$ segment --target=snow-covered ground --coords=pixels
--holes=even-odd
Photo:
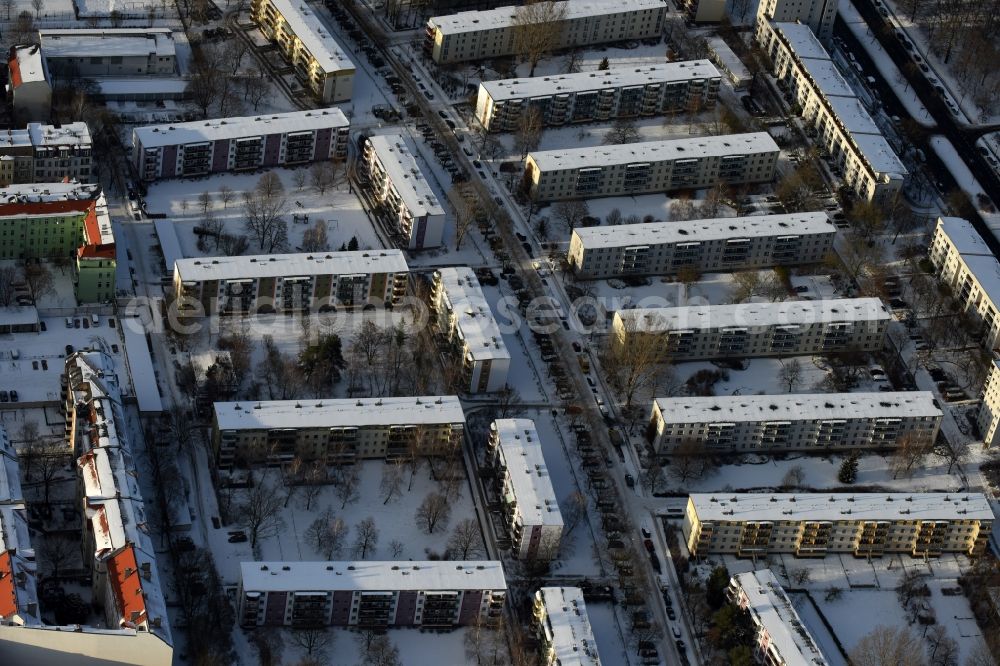
[[[970,171],[949,140],[945,136],[935,135],[928,140],[932,148],[949,170],[961,189],[966,192],[995,236],[1000,235],[1000,214],[995,203],[990,199],[974,174]]]

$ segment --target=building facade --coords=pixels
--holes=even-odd
[[[600,666],[601,662],[582,591],[576,587],[543,587],[535,592],[532,610],[532,629],[539,646],[540,662],[543,666]]]
[[[349,463],[359,459],[405,460],[418,455],[448,455],[460,450],[466,417],[456,396],[424,396],[310,401],[270,401],[213,403],[212,441],[217,465],[223,468],[288,464],[297,458],[308,462],[319,460],[331,465]]]
[[[835,450],[876,450],[894,448],[902,438],[912,438],[931,444],[935,442],[940,426],[942,413],[931,392],[896,392],[754,395],[659,398],[654,401],[646,438],[658,453],[670,453],[682,444],[697,442],[713,453],[774,452],[796,451],[824,453]]]
[[[475,115],[482,127],[491,132],[510,132],[518,129],[523,112],[530,107],[537,108],[544,126],[558,126],[567,124],[656,115],[714,107],[721,79],[718,71],[707,59],[662,64],[620,67],[612,69],[527,78],[493,80],[480,83]]]
[[[995,352],[982,390],[981,405],[977,417],[977,422],[980,436],[987,447],[992,447],[998,443],[998,437],[1000,429],[1000,359]]]
[[[926,558],[954,552],[977,557],[985,552],[992,527],[993,513],[986,496],[973,493],[890,493],[728,494],[692,494],[689,498],[682,529],[691,555],[731,554],[741,557],[765,557],[771,554],[792,554],[799,557],[820,557],[840,553],[869,558],[896,553]]]
[[[552,3],[562,19],[557,22],[558,37],[553,45],[553,50],[627,40],[636,40],[661,36],[667,6],[663,0],[622,0],[613,3],[602,0],[573,0]],[[468,11],[429,19],[426,28],[424,50],[437,64],[443,64],[516,55],[516,15],[519,10],[516,6],[504,6],[484,11]]]
[[[163,178],[203,176],[212,173],[254,170],[263,167],[288,166],[326,160],[346,160],[350,122],[339,108],[323,109],[162,125],[138,127],[132,131],[133,162],[140,178],[148,182]]]
[[[563,529],[563,520],[545,462],[539,437],[534,422],[529,419],[498,419],[491,424],[486,459],[495,471],[496,493],[502,500],[503,514],[510,539],[512,553],[519,559],[548,561],[557,558]]]
[[[367,183],[371,195],[381,207],[400,245],[411,250],[417,250],[442,246],[445,221],[445,212],[415,159],[416,150],[411,141],[400,134],[371,136],[365,141],[362,153],[362,176]]]
[[[726,42],[722,37],[711,37],[706,40],[709,50],[709,58],[726,76],[732,84],[734,89],[738,91],[747,89],[753,81],[753,76],[740,58]]]
[[[673,275],[683,268],[690,267],[700,272],[737,271],[822,262],[832,249],[837,230],[824,212],[817,212],[669,222],[661,222],[575,228],[572,232],[567,259],[578,279],[599,279],[631,275]]]
[[[498,561],[410,561],[306,562],[243,562],[237,597],[239,623],[244,627],[267,626],[315,627],[346,626],[379,630],[391,627],[423,627],[443,629],[498,621],[502,614],[507,589],[502,563]]]
[[[52,183],[68,180],[84,183],[90,182],[92,163],[92,142],[86,122],[75,122],[61,125],[46,125],[39,123],[29,123],[25,129],[13,129],[0,132],[0,188],[13,184]]]
[[[806,26],[824,43],[829,43],[832,38],[833,25],[836,17],[838,3],[834,0],[763,0],[758,4],[757,19],[757,26],[770,21],[794,23],[798,22]]]
[[[251,17],[265,37],[277,45],[285,59],[292,67],[298,78],[317,100],[325,104],[344,102],[351,98],[355,65],[335,38],[324,28],[324,24],[306,4],[292,0],[251,0]]]
[[[855,298],[808,301],[627,309],[615,312],[611,329],[615,345],[628,345],[645,336],[657,336],[672,361],[704,360],[722,358],[777,357],[845,352],[873,352],[882,349],[891,314],[879,298]]]
[[[53,76],[58,78],[101,77],[114,76],[119,77],[174,76],[177,72],[176,49],[171,28],[102,28],[46,29],[39,30],[39,38],[47,65]]]
[[[14,125],[22,125],[29,122],[47,122],[51,113],[52,91],[51,78],[40,48],[39,44],[23,44],[12,46],[9,51],[8,60],[9,79],[7,87]]]
[[[767,132],[656,141],[584,148],[538,151],[528,154],[525,164],[529,193],[533,201],[540,202],[611,196],[626,196],[711,187],[721,182],[733,185],[769,182],[774,178],[779,148]]]
[[[460,367],[459,382],[464,390],[470,393],[496,392],[506,387],[511,357],[494,316],[474,272],[469,267],[446,267],[434,271],[430,298],[431,322],[437,334],[442,337],[452,352],[452,361]]]
[[[175,260],[173,282],[176,306],[181,316],[191,316],[259,312],[287,312],[330,311],[338,308],[391,307],[405,297],[408,281],[408,267],[401,250],[358,251],[217,257]]]
[[[679,4],[686,15],[688,20],[697,23],[716,23],[721,22],[726,13],[726,4],[725,0],[683,0]]]

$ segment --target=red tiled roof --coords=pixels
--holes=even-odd
[[[20,71],[19,64],[16,56],[10,58],[8,62],[12,87],[15,88],[22,84],[22,77]]]
[[[8,618],[16,614],[18,610],[16,586],[12,558],[10,552],[0,553],[0,618]]]
[[[145,603],[142,588],[142,579],[139,571],[133,545],[129,545],[107,560],[107,565],[109,577],[108,581],[112,588],[123,626],[136,626],[146,623],[147,619]]]
[[[85,259],[115,259],[116,255],[115,244],[106,244],[104,245],[83,245],[78,250],[78,257]]]
[[[22,214],[33,214],[37,215],[87,211],[95,208],[96,204],[93,200],[85,199],[70,199],[66,200],[0,203],[0,216],[10,216]],[[96,223],[96,212],[95,214],[95,225]]]

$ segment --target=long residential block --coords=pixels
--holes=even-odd
[[[503,513],[515,556],[526,560],[552,560],[557,556],[563,528],[563,520],[541,448],[541,442],[533,421],[529,419],[497,419],[491,424],[487,452],[488,461],[496,472],[496,493],[502,499]]]
[[[819,145],[835,160],[845,182],[858,196],[870,201],[889,204],[902,189],[908,172],[868,112],[841,75],[826,51],[808,26],[796,23],[777,23],[766,20],[758,23],[756,39],[770,57],[779,85],[787,89],[801,109],[802,118],[816,134]]]
[[[146,182],[164,178],[201,176],[213,173],[253,170],[263,167],[287,166],[331,159],[346,160],[349,130],[349,120],[339,108],[314,110],[188,122],[178,124],[137,127],[132,132],[133,161],[140,178]]]
[[[645,336],[657,336],[673,362],[734,357],[763,357],[820,354],[848,351],[873,352],[882,349],[891,314],[879,298],[854,298],[768,303],[753,303],[655,308],[639,308],[616,311],[612,325],[613,341],[619,345],[639,344]]]
[[[420,397],[230,402],[215,402],[213,408],[212,440],[217,464],[221,467],[287,464],[298,458],[304,461],[320,460],[332,465],[367,458],[398,460],[420,455],[443,455],[460,450],[466,417],[456,396],[425,396]]]
[[[758,28],[762,24],[770,21],[794,23],[800,23],[823,42],[829,42],[832,37],[833,26],[837,11],[837,0],[762,0],[758,6],[756,21]]]
[[[498,561],[408,561],[306,562],[243,562],[237,597],[239,623],[244,626],[289,626],[294,627],[347,626],[379,630],[391,627],[426,627],[449,628],[498,621],[502,615],[507,589],[502,563]]]
[[[480,84],[475,116],[484,129],[493,132],[509,132],[517,129],[523,112],[530,107],[539,109],[544,126],[556,126],[573,123],[657,115],[673,111],[687,111],[693,108],[709,108],[715,105],[721,78],[719,71],[706,59],[663,64],[622,66],[612,69],[546,76],[487,81]]]
[[[931,392],[894,392],[756,395],[658,398],[654,402],[646,437],[657,452],[669,453],[683,443],[698,442],[714,453],[728,453],[786,451],[822,452],[852,449],[885,449],[893,447],[904,437],[912,437],[930,443],[935,441],[943,415]]]
[[[443,244],[443,237],[446,214],[415,158],[416,149],[411,140],[400,134],[371,136],[365,141],[362,153],[362,172],[372,196],[381,206],[400,245],[411,250],[439,247]]]
[[[39,123],[28,123],[25,129],[0,130],[0,186],[5,187],[12,184],[45,183],[55,183],[65,180],[88,183],[91,177],[92,159],[92,143],[87,124],[82,121],[58,125],[51,125]]]
[[[539,645],[540,661],[543,666],[600,666],[601,663],[582,590],[576,587],[543,587],[535,592],[532,610],[532,625],[533,633]]]
[[[44,58],[51,73],[56,77],[65,78],[119,76],[127,77],[172,76],[176,74],[176,49],[171,28],[97,28],[43,29],[38,32]]]
[[[579,279],[596,279],[632,275],[673,275],[686,266],[702,272],[737,271],[821,262],[832,249],[837,230],[824,212],[816,212],[670,222],[645,223],[575,228],[572,233],[567,259]]]
[[[691,555],[731,554],[741,557],[765,557],[771,554],[791,554],[801,557],[823,557],[829,554],[843,553],[861,557],[879,557],[885,554],[904,553],[917,557],[936,557],[948,552],[977,556],[985,552],[994,517],[988,499],[979,493],[915,493],[709,494],[690,494],[682,529]]]
[[[408,268],[401,250],[352,251],[179,259],[174,262],[173,282],[178,311],[185,316],[258,312],[328,311],[340,308],[362,308],[369,305],[391,307],[407,293]]]
[[[432,322],[438,334],[442,336],[453,351],[453,362],[459,365],[462,390],[472,393],[495,392],[506,387],[511,358],[498,325],[473,270],[467,267],[446,267],[434,271],[430,301]]]
[[[563,18],[552,29],[559,33],[552,46],[554,50],[572,47],[576,48],[600,43],[660,37],[667,8],[664,0],[620,0],[616,2],[605,0],[573,0],[552,3]],[[441,64],[516,55],[516,27],[519,8],[515,6],[503,6],[484,11],[469,11],[429,18],[426,28],[424,50],[436,63]]]
[[[711,187],[718,183],[737,184],[768,182],[773,179],[780,149],[767,132],[666,140],[583,148],[576,148],[533,152],[528,155],[525,165],[530,194],[536,202],[611,196],[634,195]]]
[[[979,429],[980,435],[986,447],[994,447],[1000,440],[1000,360],[995,351],[982,391],[980,408],[977,417],[977,422]]]

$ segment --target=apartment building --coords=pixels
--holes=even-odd
[[[0,188],[13,184],[54,183],[66,180],[88,183],[91,177],[92,159],[92,143],[87,124],[82,121],[60,125],[47,125],[39,123],[29,123],[25,129],[0,130]]]
[[[464,391],[471,393],[496,392],[506,387],[511,358],[497,323],[475,274],[469,267],[441,267],[434,272],[430,299],[431,321],[436,333],[443,338],[452,350],[455,363],[460,364],[460,384]]]
[[[415,455],[446,455],[460,450],[466,420],[457,396],[422,396],[380,398],[231,402],[216,402],[213,406],[212,441],[217,464],[221,467],[288,464],[297,458],[307,461],[322,460],[331,465],[352,462],[359,459],[381,458],[392,461],[407,459]]]
[[[406,295],[409,268],[401,250],[365,250],[336,252],[238,256],[175,260],[173,282],[178,311],[185,316],[262,312],[330,311],[338,308],[391,307]]]
[[[687,111],[693,108],[712,108],[716,102],[721,75],[708,60],[692,60],[665,64],[621,66],[611,69],[545,76],[487,81],[480,84],[476,108],[476,118],[484,129],[493,132],[509,132],[518,129],[523,111],[532,107],[537,109],[545,126],[659,115],[665,113]]]
[[[74,79],[80,77],[109,77],[174,76],[177,72],[175,44],[171,28],[99,28],[45,29],[39,30],[39,39],[48,68],[54,77]]]
[[[673,275],[686,266],[702,272],[753,270],[773,267],[820,263],[832,249],[837,229],[823,212],[803,213],[585,227],[573,228],[567,259],[578,279],[599,279],[631,275]]]
[[[657,398],[654,402],[646,437],[658,453],[670,453],[682,443],[697,442],[713,453],[776,452],[796,451],[824,453],[835,450],[876,450],[894,447],[902,438],[908,437],[931,443],[935,442],[943,415],[931,392],[895,392],[754,395]]]
[[[138,127],[132,130],[133,161],[140,178],[148,182],[163,178],[203,176],[212,173],[255,170],[262,167],[288,166],[332,159],[346,161],[350,121],[338,107],[326,109],[198,121],[184,123]]]
[[[757,28],[770,21],[777,22],[800,23],[804,25],[822,42],[829,43],[832,38],[833,25],[836,17],[837,9],[837,0],[762,0],[758,6],[757,15]]]
[[[371,136],[365,140],[362,152],[362,177],[367,183],[369,193],[381,207],[380,211],[387,220],[400,246],[413,250],[442,246],[446,214],[415,159],[416,149],[411,140],[400,134]]]
[[[496,495],[502,499],[502,510],[515,557],[524,560],[551,560],[557,557],[563,529],[563,520],[542,452],[541,442],[533,421],[529,419],[497,419],[491,424],[487,452],[488,463],[495,471]]]
[[[953,552],[977,557],[985,552],[992,527],[993,512],[986,496],[974,493],[839,493],[794,494],[780,493],[743,494],[690,494],[682,529],[691,555],[731,554],[741,557],[765,557],[771,554],[792,554],[799,557],[823,557],[829,554],[841,553],[868,558],[897,553],[927,558]]]
[[[300,82],[320,103],[329,104],[348,101],[351,97],[356,67],[343,48],[328,31],[324,23],[306,3],[293,0],[251,0],[251,17],[266,38],[277,45],[286,61],[291,65]]]
[[[697,23],[720,23],[726,14],[726,4],[725,0],[681,0],[678,7],[683,10],[688,20]]]
[[[998,430],[1000,430],[1000,361],[995,352],[982,391],[981,404],[977,418],[977,422],[980,436],[987,447],[992,447],[998,443]]]
[[[81,303],[98,303],[110,301],[114,297],[116,265],[115,241],[106,201],[98,186],[56,182],[34,185],[15,185],[0,189],[0,259],[20,260],[38,258],[65,257],[72,267],[76,300]]]
[[[817,642],[799,616],[790,599],[781,586],[771,569],[763,569],[736,575],[731,578],[727,594],[731,601],[749,612],[755,631],[755,642],[754,651],[757,663],[779,666],[828,666],[829,662]]]
[[[1000,321],[996,318],[1000,304],[1000,263],[971,223],[961,218],[951,217],[939,217],[929,247],[929,258],[934,265],[939,280],[949,287],[952,295],[965,312],[981,323],[981,344],[988,349],[997,349],[1000,336]]]
[[[236,598],[238,622],[244,627],[267,626],[316,627],[332,625],[374,629],[397,627],[423,627],[443,629],[499,621],[508,589],[500,561],[408,561],[270,562],[243,562]]]
[[[667,7],[663,0],[621,0],[615,3],[604,0],[572,0],[553,3],[556,11],[562,15],[558,28],[558,37],[553,45],[553,50],[627,40],[637,40],[661,36]],[[436,63],[443,64],[516,55],[517,14],[520,8],[513,6],[504,6],[484,11],[469,11],[429,18],[426,28],[424,50]]]
[[[9,79],[8,84],[8,96],[12,109],[12,118],[15,125],[22,125],[29,122],[47,122],[51,113],[52,92],[51,77],[38,44],[21,44],[10,47],[8,58]]]
[[[833,159],[835,168],[846,184],[862,199],[886,204],[893,201],[903,187],[908,172],[864,106],[841,75],[825,49],[808,26],[802,24],[761,21],[757,27],[756,41],[770,57],[779,86],[787,91],[801,110],[801,115],[810,132],[815,133],[819,145]]]
[[[629,309],[615,312],[611,330],[616,345],[634,344],[639,336],[658,335],[672,362],[737,357],[747,358],[823,354],[847,351],[874,352],[882,348],[891,314],[879,298],[854,298],[811,301],[798,301]]]
[[[535,592],[532,610],[532,628],[539,647],[540,663],[544,666],[600,666],[601,662],[582,591],[576,587],[542,587]]]
[[[754,77],[740,58],[726,42],[722,37],[708,37],[706,41],[709,51],[709,58],[731,82],[736,91],[748,89]]]
[[[526,159],[526,175],[530,184],[529,193],[535,202],[545,202],[572,199],[645,194],[688,189],[708,188],[721,182],[733,185],[768,182],[773,179],[780,149],[767,132],[711,136],[593,147],[531,152]]]
[[[36,626],[41,624],[37,595],[35,555],[31,542],[20,480],[20,472],[17,453],[4,428],[0,424],[0,624],[16,626]]]

